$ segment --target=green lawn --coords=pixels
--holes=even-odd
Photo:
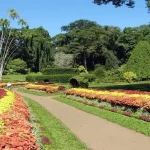
[[[41,126],[45,128],[46,133],[45,135],[51,139],[52,145],[49,147],[46,148],[49,150],[88,150],[87,146],[83,143],[64,125],[56,118],[44,108],[36,102],[28,98],[24,98],[25,102],[28,104],[38,121],[40,121]]]
[[[21,88],[16,89],[21,92],[35,95],[40,96],[50,96],[50,93],[47,93],[43,91],[37,90],[29,90],[24,87],[19,87]]]
[[[25,81],[25,79],[26,75],[3,75],[2,77],[2,81],[6,82],[11,81],[9,82],[20,81]]]
[[[150,91],[150,81],[146,81],[148,82],[142,82],[128,83],[95,83],[97,84],[93,83],[93,84],[91,83],[89,87],[89,88],[104,89],[108,89],[106,90],[113,89],[118,89],[133,90],[137,90],[146,91]]]
[[[96,107],[89,106],[75,101],[70,100],[66,98],[60,97],[54,97],[55,100],[65,103],[76,108],[84,111],[95,115],[108,120],[112,122],[116,123],[120,125],[133,130],[139,132],[148,136],[150,136],[150,123],[148,122],[143,121],[135,118],[129,117],[116,113],[112,112]]]

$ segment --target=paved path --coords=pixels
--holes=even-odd
[[[141,134],[125,128],[118,125],[105,120],[93,115],[79,110],[75,108],[65,104],[52,99],[51,97],[45,97],[37,96],[23,93],[19,93],[23,96],[25,96],[32,99],[40,104],[44,107],[51,113],[59,119],[81,140],[85,143],[93,150],[150,150],[150,137],[145,136]]]

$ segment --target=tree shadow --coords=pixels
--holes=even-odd
[[[135,83],[137,84],[133,83],[135,84],[131,84],[123,85],[124,84],[120,85],[114,85],[116,84],[112,85],[109,85],[97,87],[93,87],[91,88],[98,89],[103,89],[108,90],[113,89],[117,89],[132,90],[146,91],[150,91],[150,83]]]

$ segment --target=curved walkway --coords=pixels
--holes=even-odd
[[[51,97],[45,97],[22,93],[18,92],[19,93],[23,96],[30,98],[42,105],[44,107],[51,113],[63,122],[79,139],[85,143],[93,150],[149,150],[150,148],[150,137],[141,134],[125,128],[118,125],[105,120],[91,114],[87,113],[65,104],[52,99]]]

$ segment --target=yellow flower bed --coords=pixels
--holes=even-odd
[[[49,93],[53,93],[58,91],[59,86],[55,86],[41,85],[29,84],[25,86],[28,90],[29,89],[40,90],[45,91]]]
[[[1,114],[8,111],[13,105],[15,101],[15,96],[13,92],[6,90],[7,91],[7,95],[0,99],[0,114]]]

